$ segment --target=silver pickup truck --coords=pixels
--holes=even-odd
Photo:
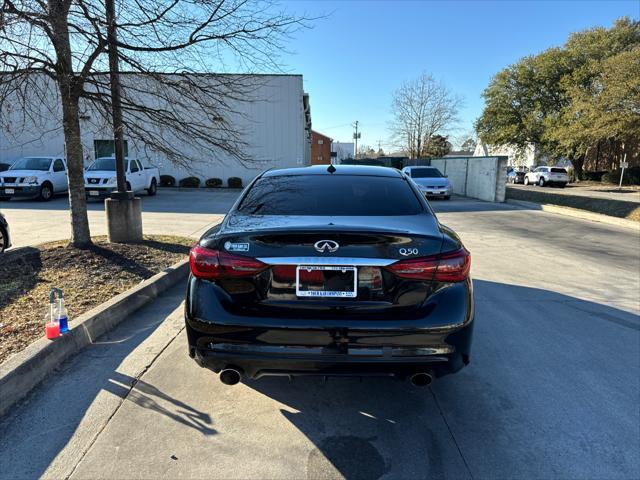
[[[95,160],[85,171],[85,189],[87,198],[104,198],[117,188],[116,173],[116,165],[114,157],[102,157]],[[154,196],[157,192],[157,187],[159,183],[159,170],[155,167],[145,167],[139,160],[127,158],[125,159],[127,190],[137,193],[146,191],[149,196]]]

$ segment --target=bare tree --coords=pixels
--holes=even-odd
[[[463,99],[455,95],[442,83],[435,80],[431,75],[424,73],[419,77],[404,84],[394,93],[392,103],[392,113],[393,117],[390,127],[393,144],[402,149],[413,159],[422,156],[430,139],[437,134],[443,134],[458,121],[458,113],[463,104]]]
[[[289,15],[276,9],[272,2],[256,0],[120,0],[116,4],[119,62],[123,71],[122,86],[123,126],[128,139],[141,140],[144,147],[164,156],[178,165],[188,165],[191,160],[179,146],[185,141],[200,149],[202,155],[216,160],[228,155],[241,162],[249,162],[243,135],[233,125],[242,112],[237,111],[236,103],[250,101],[256,86],[249,76],[206,73],[225,71],[230,64],[243,70],[278,70],[278,55],[288,34],[305,25],[306,19]],[[15,110],[21,111],[23,122],[33,125],[49,114],[61,119],[67,157],[73,246],[82,247],[91,243],[84,191],[81,121],[89,117],[96,127],[109,125],[111,111],[111,101],[108,70],[105,8],[103,0],[0,0],[0,128],[6,122],[15,120]]]

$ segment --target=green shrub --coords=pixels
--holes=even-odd
[[[590,172],[583,171],[582,174],[581,180],[588,181],[593,181],[598,182],[602,181],[602,178],[605,173],[607,173],[606,171]]]
[[[218,178],[210,178],[206,180],[205,185],[208,187],[220,187],[224,184],[223,183],[222,179]]]
[[[199,187],[201,182],[200,178],[196,177],[187,177],[180,180],[179,185],[181,187],[193,188],[197,188]]]
[[[238,177],[229,177],[227,183],[229,188],[242,188],[242,179]]]
[[[623,185],[640,185],[640,167],[632,167],[625,170],[623,178]],[[605,173],[602,177],[602,182],[607,183],[619,184],[620,180],[621,170],[615,170]]]
[[[160,178],[160,186],[165,187],[174,187],[176,184],[176,180],[173,176],[167,175],[161,175]]]

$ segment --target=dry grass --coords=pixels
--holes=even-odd
[[[109,244],[104,237],[94,237],[94,246],[87,249],[77,249],[66,246],[66,242],[51,242],[38,247],[9,251],[0,257],[0,363],[12,354],[21,350],[44,334],[44,317],[48,310],[48,298],[51,287],[62,288],[72,327],[74,318],[130,288],[179,261],[186,258],[192,239],[168,236],[145,236],[144,242],[136,244]]]
[[[564,194],[554,194],[551,190],[533,189],[529,190],[518,188],[507,188],[507,198],[510,199],[563,206],[579,209],[640,222],[640,208],[636,202],[594,197]]]

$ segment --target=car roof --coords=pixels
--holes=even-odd
[[[403,168],[408,169],[415,169],[419,168],[424,169],[432,169],[437,170],[437,167],[433,166],[429,166],[425,165],[424,166],[416,165],[414,166],[408,166]]]
[[[368,176],[391,177],[402,178],[401,172],[394,168],[378,166],[358,165],[341,165],[314,165],[302,167],[298,167],[278,169],[272,169],[265,172],[262,176],[265,177],[287,176],[310,175],[337,175]]]

